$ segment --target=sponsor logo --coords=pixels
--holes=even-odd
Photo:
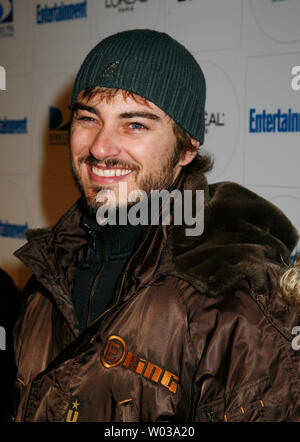
[[[66,417],[65,422],[77,422],[80,410],[80,402],[79,404],[78,398],[72,398],[71,402],[68,409]]]
[[[280,108],[275,113],[267,112],[264,108],[261,112],[257,112],[255,108],[251,108],[249,112],[249,133],[259,133],[263,132],[272,133],[277,133],[275,132],[284,133],[288,132],[291,133],[296,132],[300,132],[300,112],[294,112],[289,108],[287,112],[283,112]]]
[[[295,76],[292,78],[291,85],[292,89],[296,91],[300,90],[300,66],[294,66],[291,71],[292,76]]]
[[[13,0],[1,0],[0,3],[0,23],[11,23],[13,20]]]
[[[84,2],[69,4],[65,5],[63,1],[61,2],[59,6],[55,3],[53,7],[48,7],[47,4],[45,5],[38,4],[36,8],[36,20],[37,24],[41,24],[71,20],[79,19],[87,17],[87,0],[82,1]]]
[[[70,120],[64,122],[63,119],[64,117],[60,109],[57,108],[50,105],[49,110],[49,132],[48,141],[50,145],[68,145],[69,134]]]
[[[0,37],[10,37],[14,35],[13,16],[13,0],[0,0]]]
[[[225,117],[225,113],[217,112],[209,112],[205,111],[205,132],[206,134],[209,132],[210,126],[217,126],[215,127],[225,126],[225,120],[224,122]]]
[[[6,71],[4,67],[0,66],[0,90],[6,90]]]
[[[5,117],[2,119],[0,119],[0,134],[26,134],[27,132],[27,118],[25,117],[24,119],[18,120],[10,120]]]
[[[138,3],[145,3],[149,1],[147,0],[105,0],[105,7],[108,8],[114,8],[118,10],[120,12],[129,12],[134,11],[134,6]]]
[[[162,386],[166,388],[171,392],[175,394],[177,391],[178,385],[180,380],[178,376],[169,371],[162,368],[154,363],[150,362],[131,352],[126,350],[126,346],[125,342],[121,337],[113,335],[108,338],[100,357],[103,366],[109,369],[120,365],[125,368],[128,369],[144,378]]]
[[[28,225],[27,221],[24,225],[12,224],[6,221],[4,224],[0,219],[0,236],[4,237],[8,237],[21,239],[25,239],[25,232],[28,228]]]

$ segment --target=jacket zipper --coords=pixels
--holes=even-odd
[[[103,242],[101,251],[102,257],[102,264],[93,282],[93,284],[90,292],[89,299],[88,314],[86,326],[89,327],[89,325],[92,309],[92,305],[95,292],[99,278],[102,272],[103,268],[105,264],[105,247]],[[95,250],[96,246],[96,234],[94,230],[89,230],[89,241],[88,250]],[[89,254],[89,252],[87,252],[87,257]]]
[[[96,322],[99,320],[106,314],[114,308],[116,307],[119,302],[122,292],[124,284],[125,279],[127,275],[127,274],[125,271],[122,275],[122,277],[119,289],[118,288],[117,296],[116,296],[114,304],[106,310],[99,315],[88,327],[90,327]]]
[[[89,297],[88,318],[87,316],[87,328],[89,325],[90,319],[92,307],[93,300],[97,284],[98,281],[103,269],[104,265],[104,263],[103,263],[100,268],[94,280],[91,291]]]

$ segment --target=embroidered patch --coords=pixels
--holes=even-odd
[[[114,78],[116,74],[116,72],[119,66],[120,62],[121,61],[114,61],[106,66],[106,67],[101,74],[101,77],[104,78]]]
[[[71,401],[67,412],[65,421],[68,422],[77,422],[79,416],[80,408],[80,404],[77,397],[76,399],[74,396]]]
[[[162,368],[156,364],[152,363],[129,351],[126,351],[126,345],[124,340],[120,336],[113,335],[108,338],[106,342],[100,357],[103,366],[107,368],[112,368],[120,364],[124,367],[145,378],[163,386],[171,392],[175,394],[177,391],[178,385],[180,380],[178,376],[169,371]]]

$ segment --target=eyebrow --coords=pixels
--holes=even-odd
[[[156,121],[160,121],[161,119],[162,118],[155,114],[150,112],[140,111],[134,111],[132,112],[125,112],[120,114],[119,117],[121,119],[127,119],[140,117]],[[79,102],[76,102],[72,108],[72,112],[74,113],[78,110],[85,110],[92,113],[97,114],[95,115],[100,116],[98,111],[95,107],[89,106]]]
[[[99,116],[99,114],[96,108],[84,104],[79,102],[76,102],[72,108],[72,112],[74,113],[78,110],[85,110],[92,113],[97,114],[95,115]]]
[[[161,120],[161,119],[158,115],[148,112],[138,111],[134,111],[136,112],[127,112],[120,114],[120,116],[119,117],[123,119],[127,119],[139,117],[157,121]]]

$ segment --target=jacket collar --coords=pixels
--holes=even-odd
[[[231,182],[222,182],[210,185],[202,174],[195,170],[189,173],[185,172],[178,179],[174,187],[183,190],[204,189],[204,233],[199,237],[185,236],[186,226],[149,226],[142,235],[139,245],[128,263],[127,270],[135,284],[146,283],[163,274],[170,274],[186,280],[195,286],[201,293],[219,296],[238,286],[241,280],[246,278],[253,288],[262,286],[266,278],[266,262],[272,262],[280,265],[289,262],[289,256],[298,239],[298,233],[286,216],[274,205],[242,186]],[[58,301],[71,305],[70,293],[72,288],[74,271],[87,240],[85,231],[80,227],[80,203],[78,200],[61,218],[53,228],[28,232],[29,242],[14,254],[24,262],[50,292],[59,291]]]
[[[28,242],[13,254],[18,258],[30,269],[33,274],[54,299],[58,308],[63,314],[75,336],[78,332],[78,327],[76,315],[70,294],[70,288],[73,282],[73,272],[77,263],[80,253],[86,243],[86,235],[83,229],[79,227],[80,219],[79,201],[77,201],[60,219],[54,227],[43,229],[28,230],[26,234]]]
[[[175,226],[170,233],[166,246],[167,268],[168,272],[191,283],[201,293],[211,296],[222,296],[240,286],[242,280],[246,279],[252,288],[257,289],[265,284],[267,276],[266,268],[268,263],[274,263],[281,266],[289,263],[290,255],[297,243],[299,237],[298,233],[292,224],[282,211],[274,205],[241,185],[231,182],[220,182],[206,186],[204,177],[196,171],[190,177],[186,177],[184,188],[203,188],[205,192],[204,231],[202,235],[197,237],[186,236],[183,231],[184,226]]]

